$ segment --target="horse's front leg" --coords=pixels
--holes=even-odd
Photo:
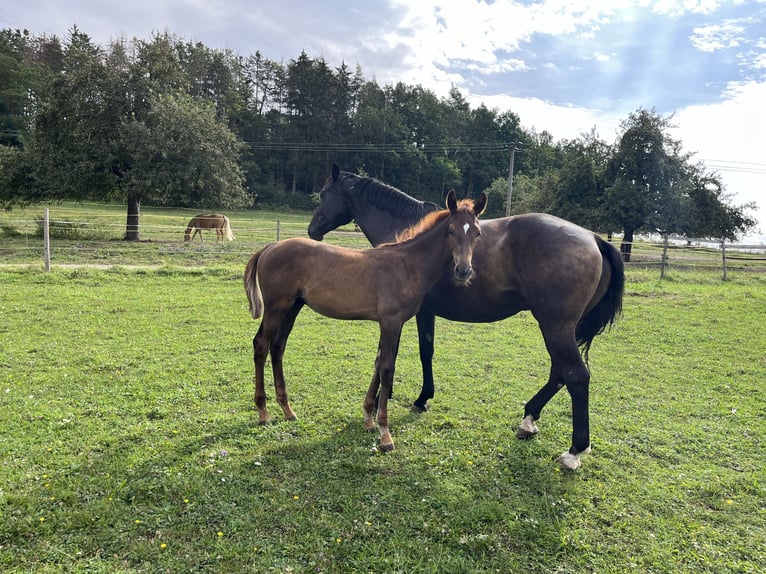
[[[374,411],[377,401],[377,395],[380,381],[379,372],[380,349],[378,349],[378,353],[376,357],[374,373],[373,374],[369,388],[364,400],[363,405],[364,424],[365,430],[370,432],[375,431]]]
[[[433,397],[435,391],[434,386],[432,365],[434,350],[435,314],[422,310],[416,314],[420,359],[422,368],[423,380],[421,392],[418,398],[413,402],[413,410],[420,412],[424,412],[428,410],[428,406],[427,401]]]
[[[379,357],[377,369],[380,385],[378,408],[376,420],[380,436],[380,447],[383,452],[394,450],[394,442],[389,430],[387,407],[388,400],[393,384],[396,357],[398,348],[398,343],[402,327],[402,322],[395,325],[381,323],[381,336],[379,346]]]

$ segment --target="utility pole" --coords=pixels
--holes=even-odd
[[[506,211],[506,217],[510,216],[511,212],[511,205],[513,185],[514,158],[517,147],[517,142],[511,142],[509,174],[508,177],[508,193]]]

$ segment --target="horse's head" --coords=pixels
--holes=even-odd
[[[321,241],[326,233],[338,227],[349,223],[353,218],[344,187],[344,179],[341,175],[338,165],[334,163],[331,175],[320,192],[320,204],[316,209],[308,228],[308,234],[312,239]]]
[[[465,286],[469,284],[474,275],[472,263],[474,249],[481,233],[478,217],[485,210],[487,202],[487,195],[483,192],[476,201],[463,200],[458,203],[454,190],[447,195],[447,206],[450,211],[448,228],[449,240],[449,246],[452,256],[454,265],[453,272],[453,280],[458,285]]]

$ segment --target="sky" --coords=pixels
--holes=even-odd
[[[719,175],[736,206],[755,201],[760,208],[752,213],[759,221],[759,230],[746,240],[766,243],[766,0],[545,0],[541,1],[483,0],[29,0],[3,2],[0,6],[0,28],[27,29],[34,34],[54,34],[65,40],[73,24],[103,46],[118,38],[150,39],[153,34],[167,31],[186,41],[199,41],[212,48],[229,48],[246,57],[258,51],[271,60],[287,63],[304,52],[310,57],[323,57],[331,67],[359,65],[365,78],[376,80],[381,86],[398,82],[424,86],[443,98],[455,86],[471,104],[516,113],[525,129],[550,132],[555,140],[573,139],[593,130],[609,144],[618,139],[620,123],[640,107],[673,119],[672,136],[682,141],[684,149]]]

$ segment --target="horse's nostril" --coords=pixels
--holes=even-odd
[[[459,280],[464,280],[471,276],[472,272],[472,268],[469,266],[456,265],[454,272],[455,277]]]

